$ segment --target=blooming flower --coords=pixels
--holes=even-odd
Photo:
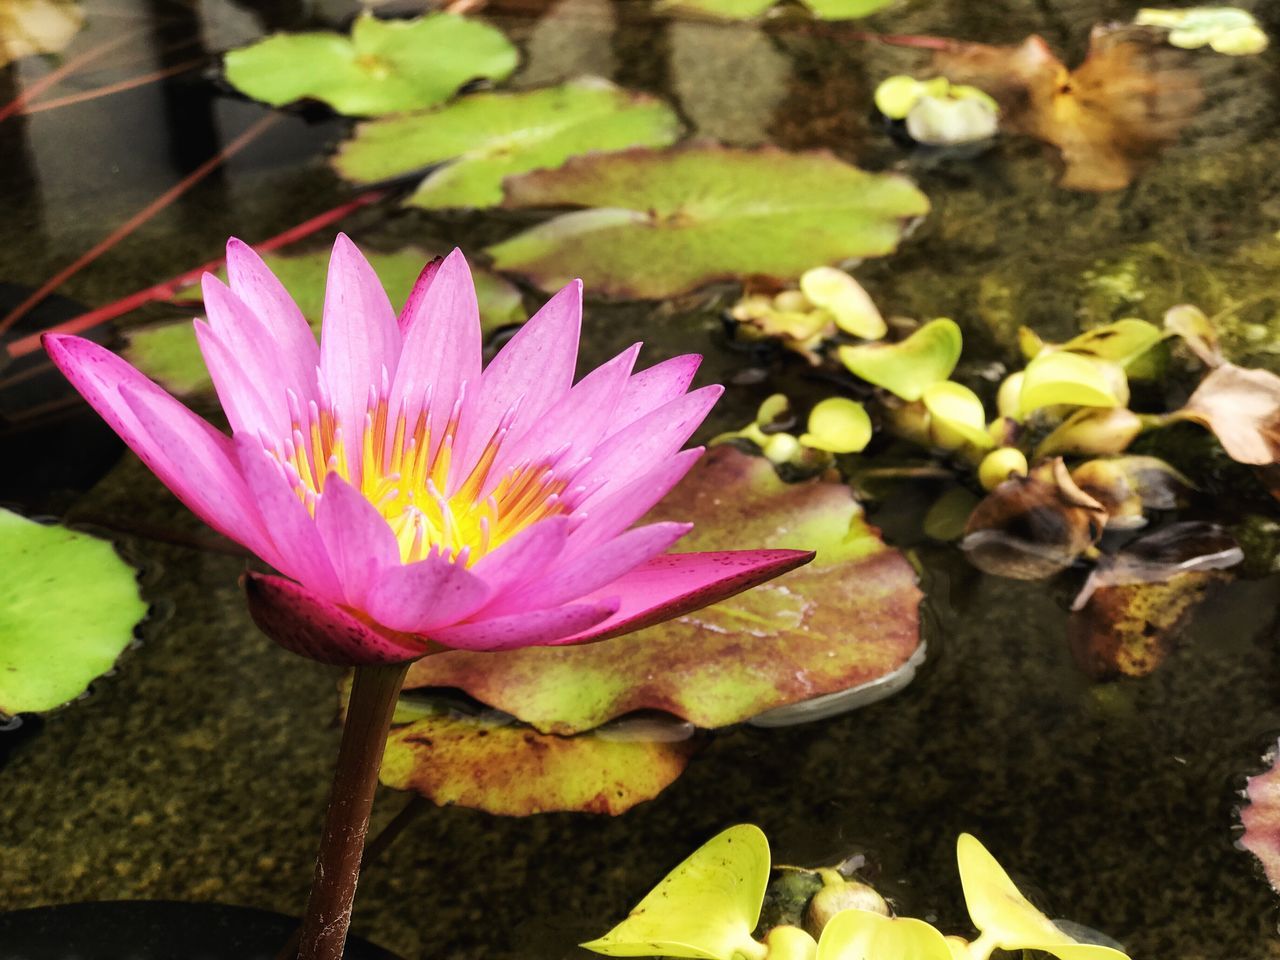
[[[112,353],[81,338],[49,335],[45,348],[64,374],[153,471],[198,516],[285,575],[246,575],[251,612],[264,631],[288,648],[323,662],[351,665],[402,662],[427,653],[431,643],[482,650],[581,642],[629,632],[724,598],[806,562],[813,554],[784,550],[667,554],[689,524],[631,525],[683,477],[702,451],[680,449],[721,393],[720,386],[686,392],[700,358],[685,355],[633,374],[638,343],[578,381],[573,381],[581,312],[581,283],[563,288],[519,331],[483,371],[477,303],[469,269],[460,251],[426,267],[398,318],[371,267],[351,242],[340,234],[332,252],[319,345],[287,292],[249,247],[233,239],[228,245],[228,286],[206,273],[202,289],[209,322],[196,321],[196,334],[233,435],[225,436]]]

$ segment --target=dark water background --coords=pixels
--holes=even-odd
[[[950,549],[927,545],[907,511],[891,525],[900,546],[918,546],[928,592],[930,662],[902,695],[823,724],[779,730],[738,729],[719,736],[669,791],[618,820],[562,815],[508,821],[461,809],[429,809],[362,881],[354,929],[407,957],[561,958],[612,924],[670,867],[720,827],[750,819],[769,832],[778,862],[824,863],[865,852],[875,879],[912,915],[936,918],[944,931],[968,933],[952,852],[957,832],[974,831],[1054,914],[1106,931],[1138,958],[1241,960],[1280,956],[1276,897],[1234,839],[1239,790],[1280,731],[1279,583],[1276,576],[1231,584],[1202,611],[1167,664],[1150,678],[1095,687],[1073,665],[1064,637],[1071,584],[1018,583],[980,576]],[[1198,57],[1210,99],[1188,136],[1128,190],[1095,196],[1053,188],[1053,167],[1037,144],[1013,140],[973,162],[904,154],[867,114],[876,81],[919,64],[919,54],[852,40],[851,27],[790,18],[761,29],[651,18],[643,2],[503,0],[483,13],[521,45],[526,57],[515,85],[541,85],[588,71],[672,98],[698,133],[741,144],[771,140],[789,149],[825,147],[868,168],[906,168],[931,197],[935,212],[898,254],[858,272],[887,313],[954,316],[965,328],[967,370],[1015,358],[1015,328],[1027,322],[1049,338],[1127,314],[1158,321],[1165,306],[1192,299],[1211,313],[1251,297],[1226,334],[1228,347],[1241,362],[1280,365],[1280,48],[1249,60]],[[0,909],[104,897],[212,899],[295,912],[303,906],[336,741],[334,672],[277,650],[250,625],[236,583],[243,561],[183,544],[205,538],[199,527],[135,460],[124,459],[86,496],[75,489],[117,457],[101,434],[66,428],[51,451],[8,433],[1,440],[10,497],[24,507],[150,534],[121,538],[157,611],[136,647],[86,700],[49,716],[0,763]],[[261,117],[264,108],[233,98],[199,71],[134,91],[0,125],[0,281],[33,288]],[[61,293],[84,304],[101,304],[216,257],[227,234],[260,241],[349,196],[323,162],[347,124],[289,116],[157,218],[65,285]],[[134,30],[117,63],[58,89],[66,93],[224,48],[274,28],[343,21],[344,4],[93,0],[83,46]],[[796,388],[801,368],[783,363],[749,386],[749,359],[718,340],[726,288],[664,304],[588,304],[583,354],[592,363],[643,337],[649,362],[692,349],[707,353],[702,380],[734,383],[705,433],[740,425],[769,391]],[[1092,0],[906,0],[858,26],[1011,43],[1034,31],[1076,63],[1094,21],[1131,18],[1139,3]],[[343,224],[368,249],[459,244],[469,251],[513,233],[528,217],[506,213],[432,215],[373,209]],[[49,68],[31,60],[0,74],[0,102]],[[1251,4],[1273,36],[1280,38],[1280,4]],[[390,820],[405,798],[383,791],[373,828]],[[174,315],[157,306],[127,318],[133,324]]]

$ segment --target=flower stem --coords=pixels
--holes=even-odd
[[[397,698],[409,663],[386,665],[369,665],[356,668],[316,869],[301,934],[298,960],[340,960],[343,954],[380,765]]]

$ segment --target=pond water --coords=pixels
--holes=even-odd
[[[1074,665],[1065,637],[1071,585],[994,579],[918,531],[923,495],[869,508],[895,545],[915,550],[926,591],[927,662],[908,689],[873,707],[808,726],[721,732],[668,791],[618,819],[560,814],[506,820],[459,808],[428,808],[362,879],[353,931],[406,957],[563,958],[612,925],[661,875],[720,827],[751,820],[769,833],[777,862],[825,864],[863,853],[874,881],[910,914],[968,931],[952,857],[957,832],[975,832],[1053,914],[1109,933],[1134,956],[1246,960],[1280,956],[1276,898],[1253,859],[1235,847],[1240,790],[1280,731],[1280,577],[1235,580],[1200,609],[1168,661],[1148,678],[1094,685]],[[1132,17],[1139,4],[1109,0],[993,0],[982,5],[906,0],[855,26],[786,17],[762,27],[655,17],[644,0],[501,0],[478,12],[523,48],[515,85],[532,87],[589,72],[672,99],[696,134],[733,143],[827,149],[868,169],[905,169],[930,197],[934,211],[894,256],[865,264],[858,276],[888,313],[953,316],[965,330],[968,369],[1015,359],[1018,324],[1059,339],[1087,323],[1135,313],[1156,321],[1167,305],[1194,300],[1210,312],[1246,299],[1226,344],[1240,363],[1280,367],[1280,44],[1257,59],[1203,58],[1207,103],[1186,135],[1128,189],[1094,195],[1055,188],[1053,164],[1037,143],[1013,138],[975,159],[906,153],[869,114],[877,80],[919,66],[921,53],[857,40],[855,27],[1013,43],[1034,32],[1077,63],[1093,23]],[[39,431],[5,428],[0,497],[29,513],[63,515],[116,533],[155,609],[137,644],[85,699],[0,741],[0,908],[111,898],[209,899],[297,913],[305,900],[336,741],[335,671],[284,653],[255,631],[236,585],[244,560],[206,547],[212,539],[145,469],[57,404]],[[210,54],[276,29],[340,22],[351,12],[341,0],[253,5],[216,0],[93,0],[76,50],[122,36],[114,53],[54,91],[63,94],[194,60],[192,70],[109,97],[8,118],[0,128],[0,283],[33,289],[269,113],[220,87]],[[212,174],[63,285],[58,294],[79,304],[100,305],[217,257],[226,235],[260,241],[350,197],[324,161],[348,123],[287,113]],[[725,346],[720,315],[737,291],[728,284],[668,302],[587,303],[584,365],[644,338],[648,362],[691,350],[707,355],[698,381],[731,385],[700,436],[738,427],[771,391],[819,392],[797,362],[768,363]],[[481,249],[531,220],[516,212],[430,214],[372,205],[342,222],[365,249]],[[30,58],[0,73],[0,103],[49,71],[50,63]],[[393,818],[406,797],[381,791],[373,830]],[[119,320],[118,327],[175,317],[174,308],[152,306]],[[76,304],[50,302],[27,329],[76,314]],[[1280,37],[1280,7],[1255,3],[1262,24]],[[31,401],[8,386],[6,413]]]

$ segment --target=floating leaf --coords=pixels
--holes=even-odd
[[[440,805],[456,805],[507,817],[561,811],[618,815],[661,792],[681,774],[695,749],[694,741],[626,740],[605,738],[594,733],[570,737],[541,734],[527,726],[483,717],[430,715],[391,730],[380,774],[382,783],[395,789],[412,790]]]
[[[1123,452],[1144,429],[1143,419],[1125,407],[1099,408],[1087,407],[1076,411],[1040,442],[1035,451],[1036,458],[1075,454],[1090,455],[1117,454]]]
[[[874,958],[909,958],[913,960],[952,960],[952,952],[942,934],[930,924],[917,919],[900,917],[890,918],[879,913],[861,909],[849,909],[836,914],[823,930],[818,949],[817,960],[870,960]]]
[[[937,443],[944,448],[956,449],[967,443],[979,449],[988,449],[995,444],[987,430],[985,412],[981,399],[971,390],[961,384],[950,381],[942,381],[931,385],[924,390],[921,398],[931,417],[931,431]]]
[[[700,14],[721,19],[755,19],[777,4],[780,0],[662,0],[658,5],[663,11],[680,11]],[[816,17],[829,20],[852,19],[867,16],[888,5],[895,0],[800,0]]]
[[[575,158],[556,170],[534,172],[506,181],[508,207],[591,207],[561,215],[490,248],[497,269],[525,274],[544,289],[555,289],[578,275],[593,292],[620,297],[661,298],[688,291],[711,280],[759,275],[786,282],[817,263],[889,254],[896,248],[907,222],[928,212],[928,201],[908,179],[897,175],[866,173],[826,153],[787,153],[771,147],[745,150],[700,145],[657,151],[641,149]]]
[[[0,598],[0,716],[53,709],[81,695],[92,680],[109,670],[133,638],[133,629],[146,613],[146,605],[139,597],[135,573],[105,541],[55,525],[42,525],[0,508],[0,566],[4,571]]]
[[[1269,39],[1250,12],[1236,7],[1193,7],[1177,10],[1154,9],[1150,8],[1140,10],[1134,22],[1139,25],[1160,27],[1168,30],[1169,44],[1184,49],[1195,49],[1208,46],[1216,52],[1234,56],[1257,54],[1265,50],[1269,44]]]
[[[962,334],[958,325],[948,318],[938,318],[924,325],[902,341],[890,344],[843,346],[838,351],[839,359],[852,373],[908,401],[920,400],[927,387],[945,380],[951,375],[959,359],[962,346]]]
[[[799,438],[801,444],[834,453],[849,453],[862,451],[872,437],[872,426],[870,418],[862,404],[844,397],[833,397],[819,402],[811,412],[808,422],[808,431]]]
[[[1065,933],[1029,902],[1016,887],[1004,869],[976,838],[963,833],[957,841],[957,858],[965,900],[973,923],[995,947],[1010,951],[1033,950],[1043,951],[1063,960],[1129,960],[1123,952],[1105,946],[1081,943]]]
[[[581,946],[607,956],[657,956],[713,960],[733,960],[737,955],[758,956],[762,951],[751,935],[758,922],[770,870],[769,843],[761,830],[753,825],[739,825],[725,830],[697,850],[671,872],[632,910],[630,915],[607,934]]]
[[[1075,484],[1061,458],[1036,465],[1025,477],[1013,477],[1000,484],[986,496],[970,514],[961,546],[973,564],[987,573],[1018,579],[1038,579],[1050,576],[1068,567],[1100,538],[1106,521],[1106,509]]]
[[[174,392],[193,393],[211,390],[212,384],[197,344],[191,322],[184,320],[130,330],[125,356],[136,366]],[[297,255],[269,255],[263,259],[292,295],[318,337],[322,314],[329,254],[322,252]],[[525,315],[519,291],[505,280],[487,271],[473,269],[483,328],[487,332],[502,326],[523,321]],[[434,255],[415,248],[407,248],[394,253],[371,253],[368,257],[394,304],[403,304],[423,266]]]
[[[451,651],[417,661],[411,668],[405,687],[455,687],[544,731],[567,734],[590,729],[614,717],[642,709],[665,710],[707,729],[739,722],[776,707],[867,684],[904,666],[919,646],[919,594],[911,566],[901,554],[884,546],[843,484],[821,479],[789,485],[778,479],[769,461],[722,446],[713,448],[678,487],[648,516],[648,521],[682,518],[696,523],[680,547],[690,550],[724,549],[747,541],[759,547],[816,549],[818,557],[808,566],[732,599],[671,622],[597,644],[527,648],[498,655]]]
[[[1142,165],[1176,140],[1204,100],[1196,73],[1167,63],[1169,52],[1148,29],[1098,26],[1093,29],[1086,61],[1069,71],[1040,36],[1033,35],[1017,47],[956,43],[935,55],[935,67],[954,81],[978,86],[996,98],[1001,110],[1004,129],[1030,136],[1058,148],[1065,168],[1059,184],[1068,189],[1099,191],[1122,189],[1133,180]]]
[[[1190,350],[1207,366],[1211,368],[1221,365],[1225,361],[1219,348],[1217,332],[1209,318],[1198,307],[1188,304],[1178,304],[1166,311],[1162,322],[1166,331],[1182,338]]]
[[[812,304],[829,312],[840,329],[853,336],[868,340],[877,340],[886,335],[887,327],[878,308],[864,289],[845,271],[830,267],[819,267],[807,271],[800,277],[800,290]]]
[[[1238,462],[1262,466],[1280,462],[1280,376],[1262,369],[1246,369],[1225,362],[1204,379],[1178,415],[1207,427],[1216,435],[1226,453]]]
[[[531,91],[476,94],[428,112],[374,120],[359,124],[353,138],[344,142],[334,159],[334,166],[343,178],[359,183],[374,183],[433,168],[406,203],[427,209],[458,207],[481,208],[501,203],[503,178],[539,169],[559,167],[569,157],[594,151],[614,151],[637,146],[665,146],[678,139],[681,123],[670,106],[650,96],[621,90],[604,81],[586,80]]]
[[[247,96],[277,107],[306,98],[322,101],[344,116],[374,116],[424,109],[446,101],[468,82],[480,78],[499,80],[511,74],[518,62],[518,50],[494,27],[447,13],[432,14],[411,20],[381,20],[365,12],[354,21],[350,38],[331,32],[279,33],[224,55],[226,81]]]
[[[1239,845],[1258,858],[1273,889],[1280,893],[1280,746],[1273,748],[1266,759],[1269,769],[1248,779],[1246,789],[1247,803],[1241,808],[1240,818],[1245,830],[1239,841]]]
[[[35,55],[57,53],[66,47],[84,25],[85,14],[79,4],[65,0],[0,0],[0,69],[16,60]]]
[[[1164,331],[1152,324],[1139,319],[1127,318],[1085,332],[1056,348],[1098,360],[1112,362],[1125,368],[1165,339]]]
[[[1021,416],[1026,416],[1043,407],[1061,405],[1110,408],[1123,406],[1128,399],[1127,388],[1123,372],[1118,366],[1064,351],[1046,351],[1037,355],[1026,367],[1019,399]]]

